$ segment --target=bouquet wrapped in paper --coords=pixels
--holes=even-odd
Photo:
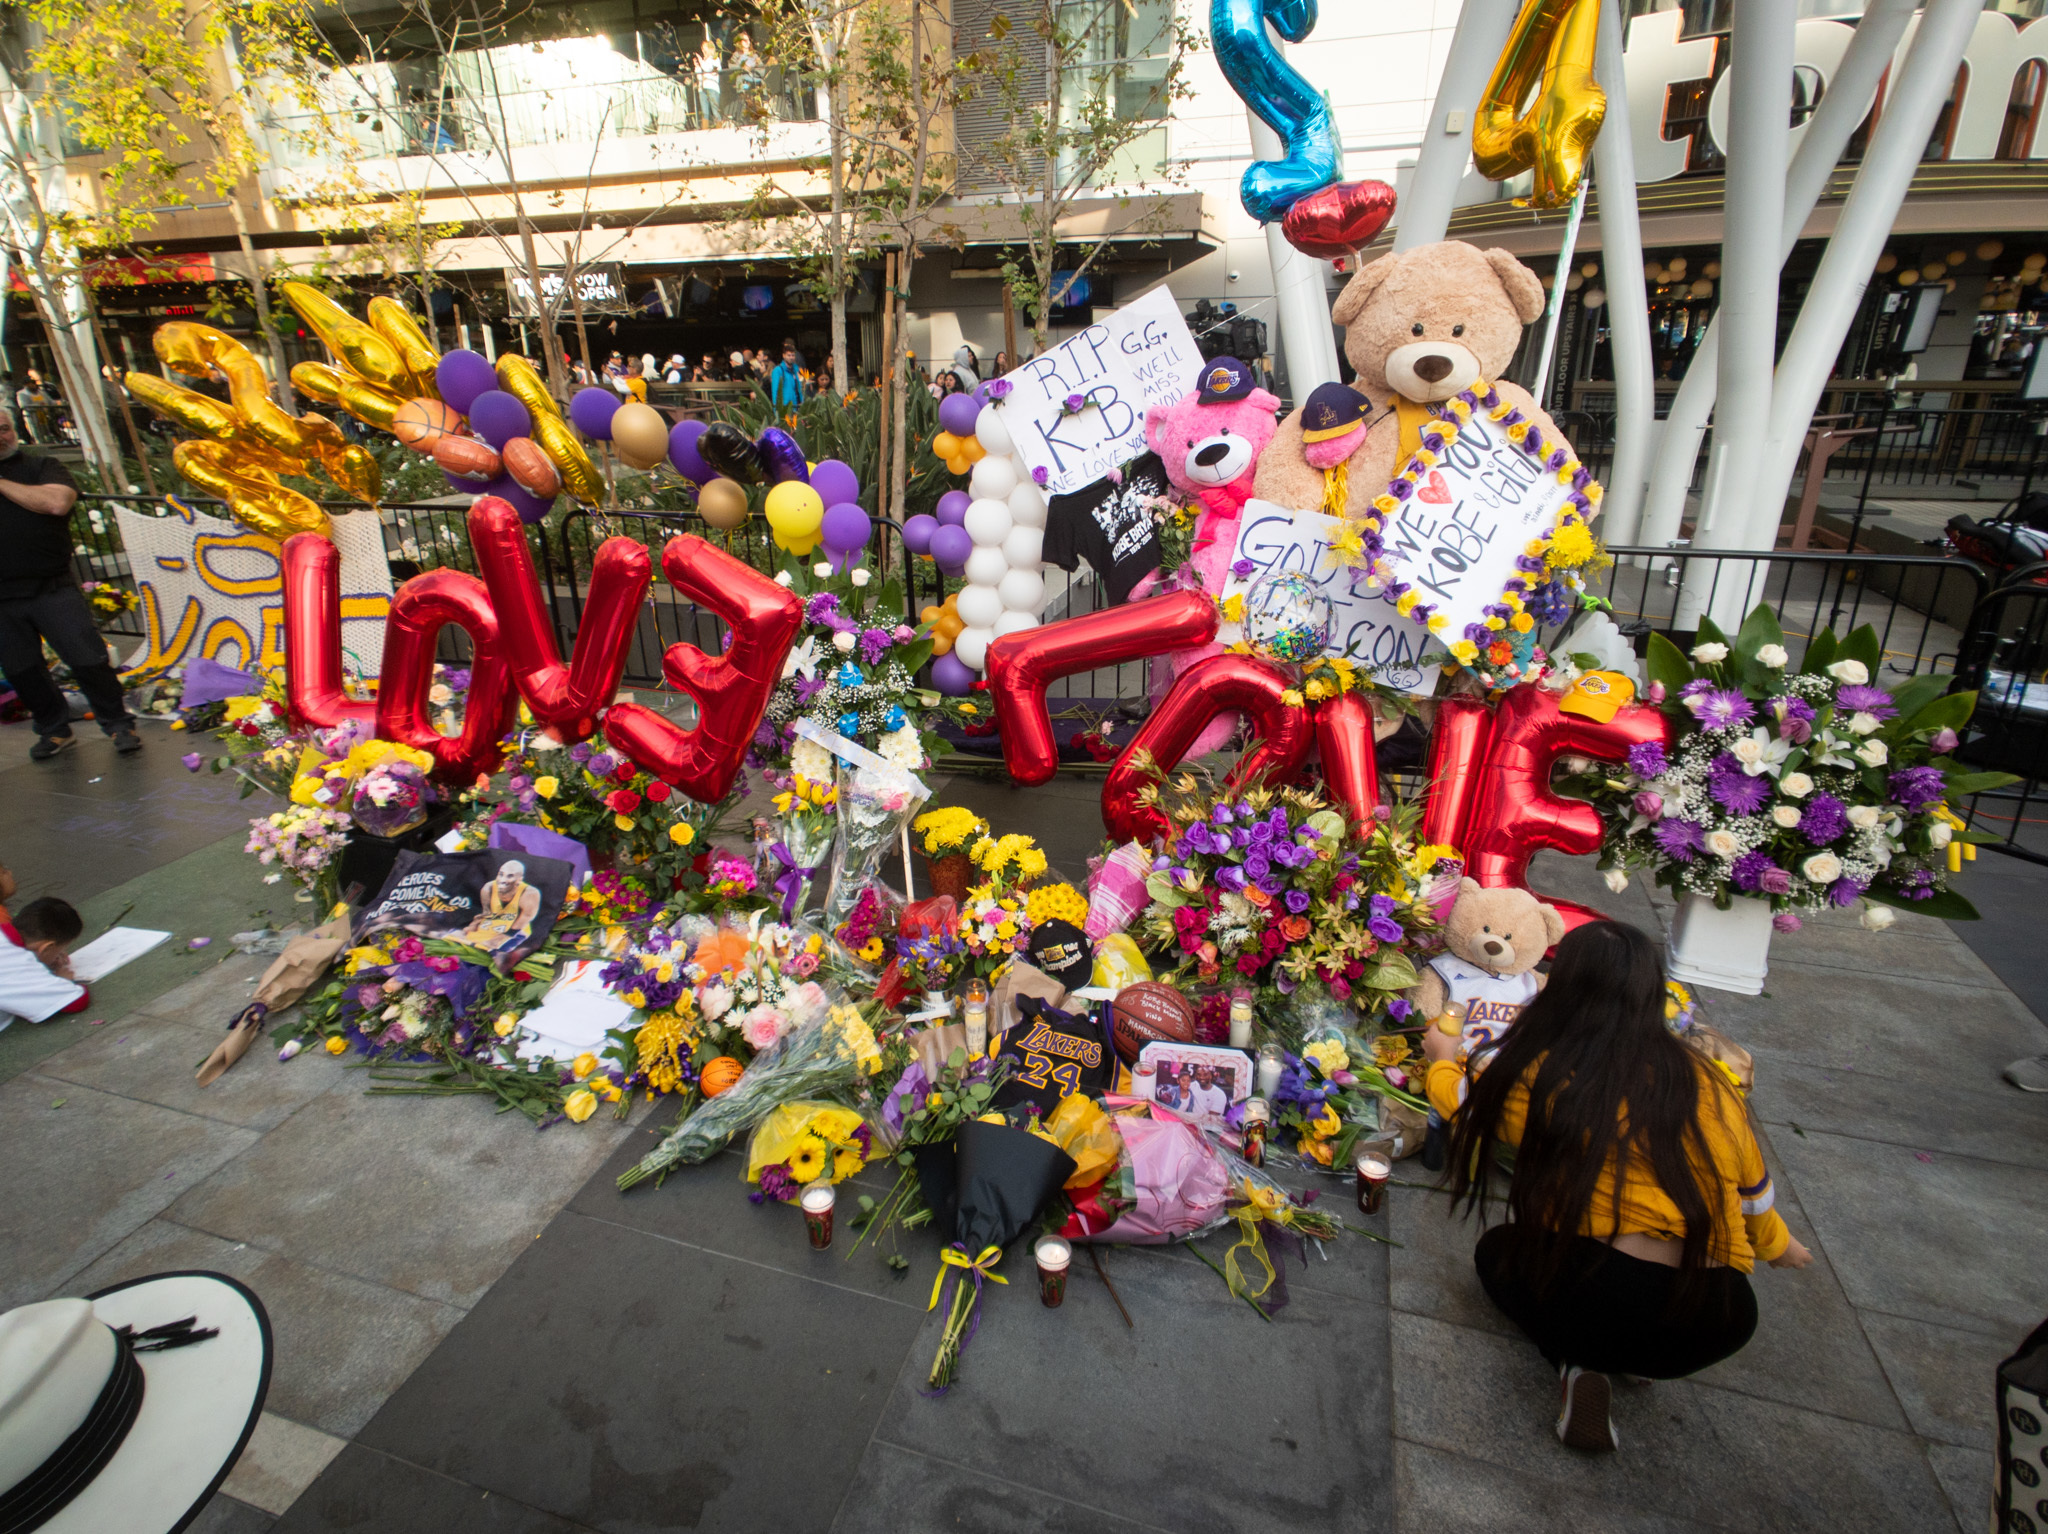
[[[685,1118],[665,1140],[618,1180],[623,1191],[649,1177],[662,1177],[677,1167],[707,1159],[737,1134],[750,1129],[782,1105],[829,1095],[882,1068],[882,1053],[871,1027],[854,1006],[822,1006],[777,1042],[756,1055],[735,1084]]]
[[[1087,885],[1090,899],[1083,933],[1092,943],[1124,928],[1151,900],[1145,882],[1152,870],[1153,856],[1135,840],[1117,848],[1100,861],[1092,860]]]
[[[882,861],[909,821],[929,796],[929,789],[913,774],[883,764],[857,765],[839,761],[836,801],[839,834],[833,846],[824,915],[826,926],[837,926],[847,919],[863,892],[875,879]]]

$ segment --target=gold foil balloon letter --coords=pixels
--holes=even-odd
[[[1532,193],[1516,205],[1549,208],[1569,203],[1578,191],[1588,155],[1604,118],[1607,97],[1594,80],[1593,65],[1601,0],[1525,0],[1480,103],[1473,130],[1473,161],[1482,174],[1498,182],[1525,171],[1533,171]]]

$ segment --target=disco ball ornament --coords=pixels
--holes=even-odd
[[[1303,663],[1323,653],[1329,644],[1332,620],[1329,601],[1302,574],[1269,574],[1252,583],[1245,597],[1244,638],[1255,653],[1282,662]]]

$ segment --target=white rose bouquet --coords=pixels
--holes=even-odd
[[[1975,693],[1945,692],[1946,678],[1916,675],[1887,688],[1872,681],[1882,660],[1879,638],[1869,625],[1840,640],[1828,629],[1816,635],[1796,673],[1775,616],[1761,604],[1731,640],[1706,620],[1690,657],[1659,635],[1650,639],[1648,700],[1663,707],[1677,725],[1673,747],[1637,745],[1619,772],[1600,771],[1576,784],[1601,807],[1607,826],[1602,866],[1616,874],[1643,869],[1676,894],[1707,894],[1723,907],[1736,895],[1769,899],[1780,931],[1799,927],[1799,911],[1876,901],[1951,919],[1976,918],[1975,908],[1945,884],[1972,840],[1948,801],[2015,781],[2007,774],[1966,772],[1952,756],[1974,711]]]

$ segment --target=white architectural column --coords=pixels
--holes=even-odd
[[[1623,21],[1619,0],[1604,0],[1595,57],[1595,79],[1607,96],[1608,107],[1594,150],[1606,299],[1615,382],[1614,456],[1606,478],[1602,534],[1609,543],[1626,544],[1635,541],[1642,506],[1655,413],[1653,368],[1637,201],[1632,135],[1623,58]],[[1553,282],[1560,292],[1568,274],[1561,262]]]
[[[1788,258],[1851,137],[1867,115],[1878,85],[1917,6],[1915,0],[1873,0],[1804,133],[1788,171],[1780,249]],[[1714,409],[1717,383],[1718,320],[1711,322],[1669,406],[1659,434],[1636,541],[1646,545],[1665,545],[1677,537],[1702,433]]]
[[[1982,10],[1981,0],[1929,0],[1903,66],[1896,74],[1880,120],[1778,366],[1772,405],[1774,427],[1757,475],[1748,537],[1760,539],[1765,503],[1781,507],[1810,420],[1913,177]]]
[[[1416,163],[1397,212],[1393,249],[1396,253],[1444,239],[1458,187],[1470,160],[1472,124],[1476,106],[1507,39],[1519,7],[1517,0],[1464,0]]]

